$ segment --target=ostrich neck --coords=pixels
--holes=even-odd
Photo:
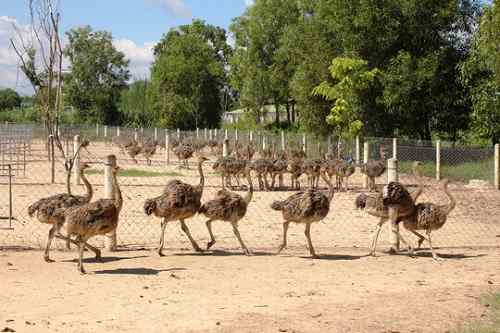
[[[248,177],[249,187],[248,191],[244,199],[244,200],[248,206],[249,202],[250,203],[253,197],[253,185],[252,181],[250,177]]]
[[[114,197],[114,201],[115,205],[119,212],[121,210],[123,203],[122,195],[120,187],[118,183],[117,178],[116,172],[114,172],[113,175],[113,179]]]
[[[200,180],[198,188],[200,193],[203,193],[204,185],[204,177],[202,165],[203,163],[201,160],[198,164],[198,171],[200,176]]]
[[[90,202],[93,196],[93,190],[92,186],[86,177],[84,172],[82,169],[80,172],[81,181],[82,180],[85,186],[86,190],[86,201],[89,202]]]
[[[413,173],[416,178],[417,176],[418,182],[418,187],[416,191],[411,194],[413,201],[416,202],[418,198],[423,192],[424,186],[422,176],[419,171],[415,166],[413,169]]]

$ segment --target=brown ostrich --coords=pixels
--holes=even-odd
[[[431,233],[443,227],[447,220],[448,216],[455,207],[456,205],[456,201],[448,189],[449,180],[445,179],[443,182],[443,189],[450,202],[447,204],[442,205],[426,202],[417,204],[414,213],[399,220],[398,222],[402,222],[404,227],[418,237],[418,250],[420,247],[424,240],[428,240],[433,259],[438,260],[443,260],[435,252],[432,244]],[[425,230],[427,237],[427,239],[424,236],[417,232],[417,230]],[[408,249],[410,256],[413,255],[413,249],[410,245]]]
[[[244,172],[246,168],[247,162],[246,160],[240,160],[230,156],[227,157],[221,157],[216,160],[212,167],[214,171],[220,173],[222,181],[222,188],[225,189],[226,184],[232,187],[231,182],[231,177],[234,177],[236,180],[239,187],[239,176]]]
[[[248,164],[248,168],[256,173],[259,185],[259,190],[264,190],[269,191],[270,187],[268,180],[268,176],[271,172],[273,167],[272,161],[265,159],[259,159],[252,161]]]
[[[147,161],[147,165],[151,165],[151,158],[156,152],[156,150],[158,145],[158,141],[156,140],[148,140],[143,144],[142,149],[142,153],[146,159]]]
[[[376,184],[375,183],[375,179],[383,174],[386,170],[386,149],[382,146],[380,146],[380,160],[371,160],[361,166],[361,172],[368,177],[368,187],[370,191],[375,191]]]
[[[200,177],[199,185],[195,186],[184,183],[178,180],[172,180],[168,182],[164,190],[163,194],[155,198],[146,200],[144,206],[144,211],[148,216],[153,214],[157,217],[162,218],[161,227],[161,234],[158,252],[159,256],[163,256],[164,239],[165,229],[169,221],[179,220],[183,231],[189,239],[196,252],[203,252],[191,235],[189,229],[186,224],[185,220],[194,216],[199,210],[201,205],[200,201],[203,193],[204,185],[204,177],[202,165],[208,159],[204,157],[199,157],[198,162],[198,169]]]
[[[337,187],[338,190],[342,190],[342,185],[345,184],[345,186],[344,190],[348,192],[348,181],[350,176],[354,174],[355,170],[355,165],[346,161],[342,161],[336,165]]]
[[[36,214],[36,217],[40,223],[52,225],[51,229],[49,231],[48,238],[44,254],[44,260],[47,262],[53,262],[49,255],[50,248],[53,238],[56,237],[65,240],[69,247],[70,238],[60,235],[60,227],[61,217],[55,212],[59,209],[83,205],[91,201],[93,194],[93,190],[91,185],[85,175],[85,170],[91,167],[86,163],[80,163],[80,176],[85,186],[86,190],[85,196],[72,195],[66,193],[54,195],[46,198],[41,199],[35,202],[28,207],[28,213],[31,218]],[[91,249],[95,254],[97,259],[99,259],[101,255],[100,250],[88,244],[85,244],[87,248]]]
[[[143,148],[135,139],[132,139],[131,143],[126,146],[125,149],[126,150],[128,155],[133,159],[134,163],[138,163],[137,159],[136,161],[136,156],[140,154]]]
[[[243,197],[236,193],[223,190],[218,192],[215,198],[203,204],[200,209],[199,212],[207,217],[206,226],[210,236],[210,241],[207,245],[207,251],[216,243],[216,241],[212,231],[212,222],[217,220],[231,223],[234,233],[246,255],[251,255],[251,253],[244,243],[240,235],[238,228],[238,223],[245,215],[253,196],[253,187],[251,177],[249,172],[246,174],[249,185],[247,194]]]
[[[308,244],[310,253],[313,258],[318,258],[313,246],[310,235],[311,224],[323,220],[329,212],[331,202],[334,196],[334,187],[330,181],[325,177],[323,176],[324,181],[328,184],[329,190],[327,195],[316,189],[310,189],[294,194],[282,201],[276,201],[272,203],[271,208],[274,210],[281,211],[284,219],[283,228],[283,241],[278,250],[278,255],[287,245],[287,233],[290,222],[305,224],[305,234]]]
[[[112,232],[116,230],[118,224],[120,212],[122,208],[123,202],[121,191],[117,179],[117,174],[120,168],[116,165],[112,169],[113,189],[114,199],[102,199],[79,206],[70,208],[62,211],[64,218],[64,227],[69,237],[76,236],[76,241],[78,244],[79,257],[78,258],[78,269],[80,273],[85,274],[82,260],[84,247],[87,241],[92,237],[99,235],[104,235]]]
[[[289,163],[288,170],[288,171],[291,175],[291,188],[296,190],[300,190],[300,183],[299,179],[303,172],[303,166],[302,168],[303,161],[299,159],[291,159],[293,160]]]
[[[303,171],[307,176],[308,180],[308,184],[312,189],[318,188],[319,183],[319,179],[321,172],[321,166],[323,161],[319,159],[314,159],[312,160],[305,160],[302,165]]]
[[[276,176],[277,178],[278,176],[278,188],[281,189],[284,187],[284,174],[287,172],[288,168],[288,163],[287,159],[286,154],[283,154],[280,156],[272,162],[271,175],[271,189],[275,189]]]
[[[192,145],[190,144],[185,143],[181,143],[173,149],[174,154],[176,155],[180,163],[179,168],[186,167],[184,168],[189,169],[189,166],[188,159],[192,158],[194,153],[194,149]]]

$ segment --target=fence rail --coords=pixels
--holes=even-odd
[[[500,194],[498,183],[498,148],[454,147],[446,143],[412,141],[392,138],[365,138],[336,142],[328,138],[322,139],[300,134],[252,132],[203,129],[196,131],[184,131],[157,129],[136,129],[96,126],[83,127],[61,127],[60,132],[64,149],[73,154],[75,134],[90,141],[90,146],[80,154],[81,161],[92,164],[87,176],[94,189],[94,198],[104,197],[104,172],[103,159],[110,154],[115,154],[123,170],[119,178],[125,200],[118,231],[118,245],[155,247],[160,233],[159,219],[146,216],[143,211],[144,200],[160,195],[166,182],[174,178],[198,185],[199,178],[193,157],[190,161],[190,169],[180,169],[181,164],[172,150],[171,144],[176,140],[207,143],[211,140],[220,143],[227,137],[233,151],[237,141],[241,145],[253,144],[257,152],[254,159],[260,157],[268,147],[279,152],[285,149],[306,150],[308,159],[321,158],[329,151],[347,160],[380,159],[380,146],[385,147],[389,157],[396,156],[399,161],[399,180],[411,187],[416,186],[417,180],[410,173],[411,161],[418,160],[424,162],[425,190],[421,200],[442,203],[448,202],[437,179],[448,177],[453,181],[450,188],[458,203],[446,226],[434,236],[437,246],[500,246],[500,222],[497,217],[500,212]],[[0,246],[29,246],[37,248],[44,246],[49,228],[27,214],[27,207],[38,199],[66,192],[66,174],[60,154],[56,153],[55,183],[51,183],[51,164],[48,160],[47,141],[40,127],[9,125],[9,130],[0,127],[0,141],[11,139],[22,131],[26,148],[13,150],[5,158],[12,156],[12,177],[0,177],[0,193],[12,193],[11,204],[7,195],[0,196],[0,216],[12,216],[9,225],[11,230],[0,230]],[[376,223],[376,219],[354,209],[354,200],[359,193],[365,191],[364,176],[358,171],[349,179],[349,191],[336,193],[330,213],[324,222],[314,226],[312,232],[314,244],[319,248],[367,246]],[[278,245],[282,230],[280,213],[269,208],[273,200],[282,200],[294,192],[290,187],[291,179],[287,173],[284,180],[285,187],[274,191],[257,191],[240,228],[242,236],[252,248],[268,249]],[[112,141],[118,135],[139,140],[157,139],[159,145],[149,164],[143,154],[136,157],[137,162]],[[211,168],[219,152],[205,145],[198,153],[211,159],[204,164],[205,188],[202,201],[211,199],[221,187],[221,177]],[[166,242],[170,248],[190,248],[190,243],[175,223],[167,227]],[[226,249],[238,248],[230,227],[220,222],[213,231],[222,235],[216,245]],[[198,215],[187,221],[193,235],[201,243],[209,241],[204,218]],[[291,227],[289,244],[303,247],[302,229]],[[85,192],[83,185],[71,185],[76,194]],[[376,180],[379,185],[386,183],[388,175],[384,174]],[[16,172],[17,161],[23,161],[24,172]],[[92,240],[98,246],[104,246],[104,238]],[[234,189],[242,194],[246,189],[242,186]],[[305,176],[301,176],[302,184],[306,184]],[[390,238],[384,237],[388,245]]]

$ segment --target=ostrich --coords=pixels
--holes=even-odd
[[[361,166],[361,172],[365,174],[369,178],[368,185],[370,191],[375,191],[375,178],[379,177],[385,172],[386,168],[386,151],[384,147],[380,145],[380,160],[371,160]]]
[[[91,167],[86,163],[80,163],[80,176],[85,186],[86,190],[85,196],[80,196],[68,194],[66,193],[54,195],[46,198],[43,198],[35,202],[28,207],[28,216],[33,217],[36,213],[36,217],[40,223],[53,225],[49,231],[48,238],[44,254],[44,260],[47,262],[53,262],[49,255],[50,248],[53,238],[55,237],[66,240],[68,248],[71,241],[70,237],[65,237],[59,234],[60,226],[60,216],[55,212],[59,209],[83,205],[91,201],[93,194],[93,190],[91,185],[85,175],[85,170]],[[97,259],[99,259],[101,255],[100,250],[88,244],[84,245],[95,253]]]
[[[393,188],[392,193],[379,193],[375,195],[367,195],[363,193],[358,196],[355,200],[355,206],[359,209],[365,210],[369,215],[380,218],[376,228],[375,235],[372,241],[370,255],[374,256],[378,235],[383,224],[391,218],[391,212],[399,217],[393,217],[396,221],[413,212],[416,201],[423,191],[423,183],[419,168],[423,164],[416,160],[412,165],[412,172],[419,180],[419,188],[411,193],[410,194],[402,184],[394,182],[392,186]],[[396,202],[395,204],[391,203],[390,199],[385,200],[384,195],[391,195]],[[396,193],[399,193],[399,199],[396,199]],[[387,185],[384,189],[388,189]],[[402,238],[402,242],[406,242]]]
[[[78,244],[79,257],[78,258],[78,269],[81,274],[86,274],[82,263],[84,246],[89,239],[97,235],[104,235],[114,231],[117,227],[119,219],[119,215],[122,208],[123,202],[121,191],[117,179],[117,174],[120,169],[116,164],[112,169],[113,189],[114,199],[102,199],[82,205],[83,206],[72,207],[61,212],[64,217],[63,225],[69,237],[76,236],[76,241]]]
[[[231,156],[226,157],[220,157],[212,166],[215,171],[221,174],[222,182],[222,188],[225,189],[226,183],[231,187],[231,176],[235,177],[235,178],[239,187],[239,175],[245,170],[247,162],[246,160],[239,160]]]
[[[302,166],[303,170],[303,172],[307,175],[308,179],[309,186],[314,189],[318,187],[321,170],[322,160],[316,159],[312,160],[306,160],[304,161]]]
[[[135,139],[132,139],[132,140],[125,148],[129,156],[133,159],[134,163],[138,163],[137,159],[136,161],[136,156],[140,154],[143,148]]]
[[[142,149],[142,153],[145,157],[147,161],[147,165],[151,165],[151,159],[150,159],[156,152],[157,147],[158,145],[158,141],[156,140],[147,140],[143,145]]]
[[[253,195],[253,187],[249,169],[246,173],[246,175],[249,185],[247,194],[243,197],[240,195],[233,192],[222,190],[218,192],[215,198],[203,204],[200,209],[199,212],[207,217],[206,226],[211,239],[207,246],[208,251],[216,242],[212,230],[212,222],[217,220],[230,222],[233,228],[234,233],[246,255],[251,255],[251,253],[243,242],[238,229],[238,223],[246,214],[248,206],[252,199]]]
[[[443,190],[449,199],[450,203],[442,205],[426,202],[417,204],[414,213],[401,219],[399,222],[403,221],[403,226],[418,237],[418,248],[420,248],[424,240],[428,240],[433,258],[435,260],[443,260],[435,252],[432,245],[431,232],[439,229],[446,223],[448,216],[455,207],[456,205],[456,201],[448,189],[449,180],[445,179],[443,182]],[[428,238],[426,239],[424,236],[417,232],[417,230],[425,230]],[[410,256],[413,254],[413,249],[410,245],[408,249]]]
[[[273,161],[271,171],[271,179],[272,177],[271,185],[271,189],[275,187],[276,176],[278,176],[278,187],[279,189],[283,188],[284,184],[283,182],[284,174],[287,171],[288,167],[288,162],[286,158],[286,155],[282,155],[277,159]]]
[[[342,161],[336,165],[337,185],[337,187],[340,191],[345,178],[345,191],[348,191],[348,181],[350,176],[354,174],[355,170],[355,166],[351,163],[346,161]]]
[[[259,184],[259,190],[269,190],[270,187],[269,184],[267,177],[270,173],[273,167],[273,165],[271,161],[267,159],[258,159],[249,163],[249,169],[254,171],[257,175],[258,180]]]
[[[287,235],[288,227],[290,222],[299,223],[305,223],[305,234],[308,244],[310,253],[313,258],[319,258],[315,252],[312,243],[310,235],[310,230],[311,224],[323,220],[327,215],[330,209],[330,205],[334,195],[334,188],[331,182],[326,177],[321,176],[328,185],[329,191],[327,195],[316,189],[309,189],[292,195],[283,201],[276,201],[272,203],[271,208],[274,210],[281,211],[284,219],[283,228],[283,241],[278,250],[278,255],[287,245]]]
[[[300,186],[299,177],[303,174],[303,170],[302,166],[303,162],[302,160],[293,159],[290,163],[288,167],[288,171],[291,175],[291,188],[293,189],[300,190]]]
[[[154,215],[163,219],[161,225],[161,234],[158,252],[159,256],[164,256],[163,251],[165,230],[169,221],[180,220],[182,229],[189,239],[194,249],[198,252],[203,252],[191,235],[189,229],[186,224],[185,220],[195,215],[199,210],[201,205],[200,201],[203,193],[204,185],[204,178],[202,164],[209,159],[201,156],[198,160],[198,169],[200,177],[199,185],[195,186],[190,185],[177,180],[172,180],[168,182],[163,192],[160,196],[145,201],[144,208],[146,215]]]
[[[183,166],[187,169],[189,169],[188,159],[192,157],[194,153],[194,149],[192,145],[190,144],[185,143],[181,143],[173,149],[174,153],[177,157],[178,159],[181,163],[178,168],[182,168]]]

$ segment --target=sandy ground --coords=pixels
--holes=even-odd
[[[35,251],[0,251],[0,280],[2,284],[0,308],[0,330],[7,327],[19,332],[301,332],[450,332],[467,322],[486,319],[487,309],[478,302],[481,294],[500,290],[500,249],[443,248],[438,251],[448,260],[441,263],[434,262],[426,253],[414,260],[404,255],[393,256],[382,254],[376,258],[363,256],[367,251],[358,249],[318,250],[324,255],[317,261],[304,257],[306,249],[293,247],[277,257],[270,253],[273,249],[262,251],[251,257],[242,256],[239,252],[214,252],[210,254],[196,255],[189,251],[170,251],[164,259],[149,251],[127,251],[105,254],[104,264],[86,259],[86,269],[91,273],[83,277],[78,273],[73,259],[76,254],[71,252],[55,252],[56,263],[48,264],[42,261],[42,253]]]

